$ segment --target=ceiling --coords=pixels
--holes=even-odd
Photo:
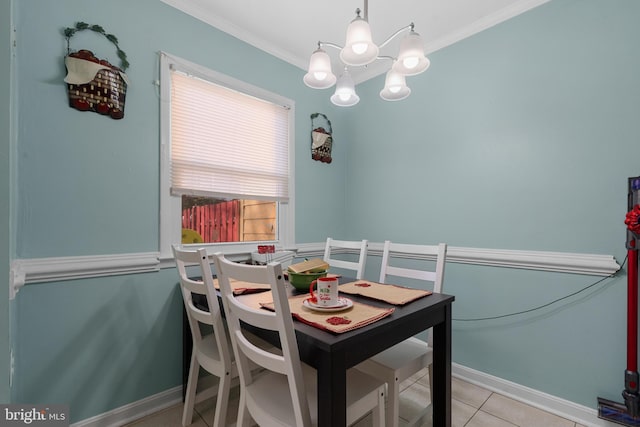
[[[356,8],[364,10],[365,0],[326,0],[313,2],[298,0],[161,0],[166,3],[274,56],[305,70],[308,66],[309,57],[317,47],[318,41],[344,45],[347,26],[354,17]],[[368,16],[374,42],[379,45],[399,29],[414,22],[416,31],[423,37],[426,55],[522,13],[551,0],[373,0],[368,5]],[[388,60],[379,60],[365,67],[351,67],[350,71],[354,79],[358,83],[386,72],[390,65]],[[339,75],[342,70],[337,49],[324,47],[331,57],[334,74]],[[380,55],[396,56],[400,37],[396,37],[380,51]],[[300,79],[305,74],[301,71]]]

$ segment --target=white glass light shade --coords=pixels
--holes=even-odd
[[[358,103],[360,99],[357,93],[356,95],[354,82],[347,69],[345,70],[338,80],[336,86],[336,91],[331,97],[331,101],[334,105],[341,106],[352,106]]]
[[[312,88],[319,89],[323,89],[328,88],[335,84],[336,80],[336,76],[332,72],[330,58],[326,52],[319,47],[312,55],[310,59],[308,73],[304,76],[303,80],[306,85]]]
[[[397,72],[409,76],[418,74],[424,71],[429,67],[430,63],[429,59],[424,55],[424,46],[421,38],[419,34],[413,31],[412,31],[402,39],[400,46],[400,51],[396,62],[392,68]]]
[[[385,87],[380,93],[381,98],[388,101],[396,101],[404,99],[410,95],[411,91],[406,85],[405,75],[398,73],[392,69],[387,72],[385,80]]]
[[[349,25],[347,31],[345,46],[340,53],[340,58],[345,64],[355,66],[360,66],[368,64],[372,62],[377,58],[379,51],[379,47],[372,42],[371,31],[368,22],[358,15]]]

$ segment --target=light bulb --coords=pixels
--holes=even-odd
[[[406,81],[404,75],[394,71],[392,67],[387,73],[385,80],[385,85],[383,89],[380,93],[380,95],[384,100],[391,101],[396,101],[404,99],[410,94],[411,90],[406,85]]]
[[[310,59],[308,71],[303,78],[304,83],[308,86],[315,89],[324,89],[332,86],[336,81],[336,77],[332,72],[330,59],[327,53],[319,47],[312,55]]]
[[[371,63],[376,60],[380,49],[373,43],[371,35],[371,30],[367,21],[358,15],[349,25],[347,29],[346,40],[344,46],[340,52],[340,58],[343,63],[347,65],[358,66],[362,66]]]
[[[335,105],[343,107],[351,106],[357,104],[359,100],[359,98],[355,91],[355,88],[353,80],[350,75],[348,69],[345,67],[344,71],[338,80],[335,93],[331,97],[331,102]]]
[[[397,60],[393,65],[394,71],[409,76],[416,75],[426,70],[429,66],[430,62],[424,55],[424,45],[419,34],[412,29],[410,33],[403,38],[400,44],[400,48]]]
[[[408,69],[413,69],[417,66],[419,62],[419,58],[414,56],[411,57],[403,58],[402,62],[404,66]]]
[[[354,53],[358,55],[361,55],[367,51],[367,43],[354,43],[351,48]]]

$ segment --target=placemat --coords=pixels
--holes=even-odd
[[[431,291],[416,289],[390,284],[384,284],[361,280],[339,285],[339,292],[351,294],[359,295],[379,300],[395,305],[403,305],[415,300],[432,294]]]
[[[302,322],[333,333],[342,333],[362,327],[375,322],[390,315],[394,312],[395,308],[380,308],[354,301],[352,307],[343,311],[335,312],[318,312],[303,306],[303,301],[310,296],[308,294],[289,298],[289,303],[292,316],[296,319]],[[263,308],[274,311],[274,305],[272,301],[267,303],[259,303]]]
[[[263,284],[253,283],[241,281],[234,279],[230,279],[230,284],[232,288],[234,295],[239,295],[266,291],[271,289],[269,284]],[[215,289],[219,289],[219,283],[217,278],[213,279]]]

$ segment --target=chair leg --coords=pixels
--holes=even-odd
[[[431,402],[433,402],[433,364],[429,364],[428,369],[429,380],[430,398]]]
[[[182,421],[182,425],[186,427],[192,423],[197,385],[200,365],[197,360],[195,347],[194,349],[193,347],[190,365],[186,392],[185,397]]]
[[[389,404],[388,408],[386,412],[386,427],[398,427],[399,419],[399,386],[400,386],[397,375],[392,382],[387,383],[388,387],[388,400]]]
[[[372,412],[372,423],[373,427],[385,427],[385,388],[383,385],[378,391],[378,404],[376,408]]]
[[[216,406],[213,425],[215,427],[224,427],[227,423],[227,411],[229,402],[230,388],[231,382],[230,373],[226,372],[224,376],[219,379],[218,394],[216,401]]]
[[[241,387],[239,402],[239,406],[236,427],[250,427],[252,424],[252,418],[248,411],[246,404],[246,400],[244,392]]]

